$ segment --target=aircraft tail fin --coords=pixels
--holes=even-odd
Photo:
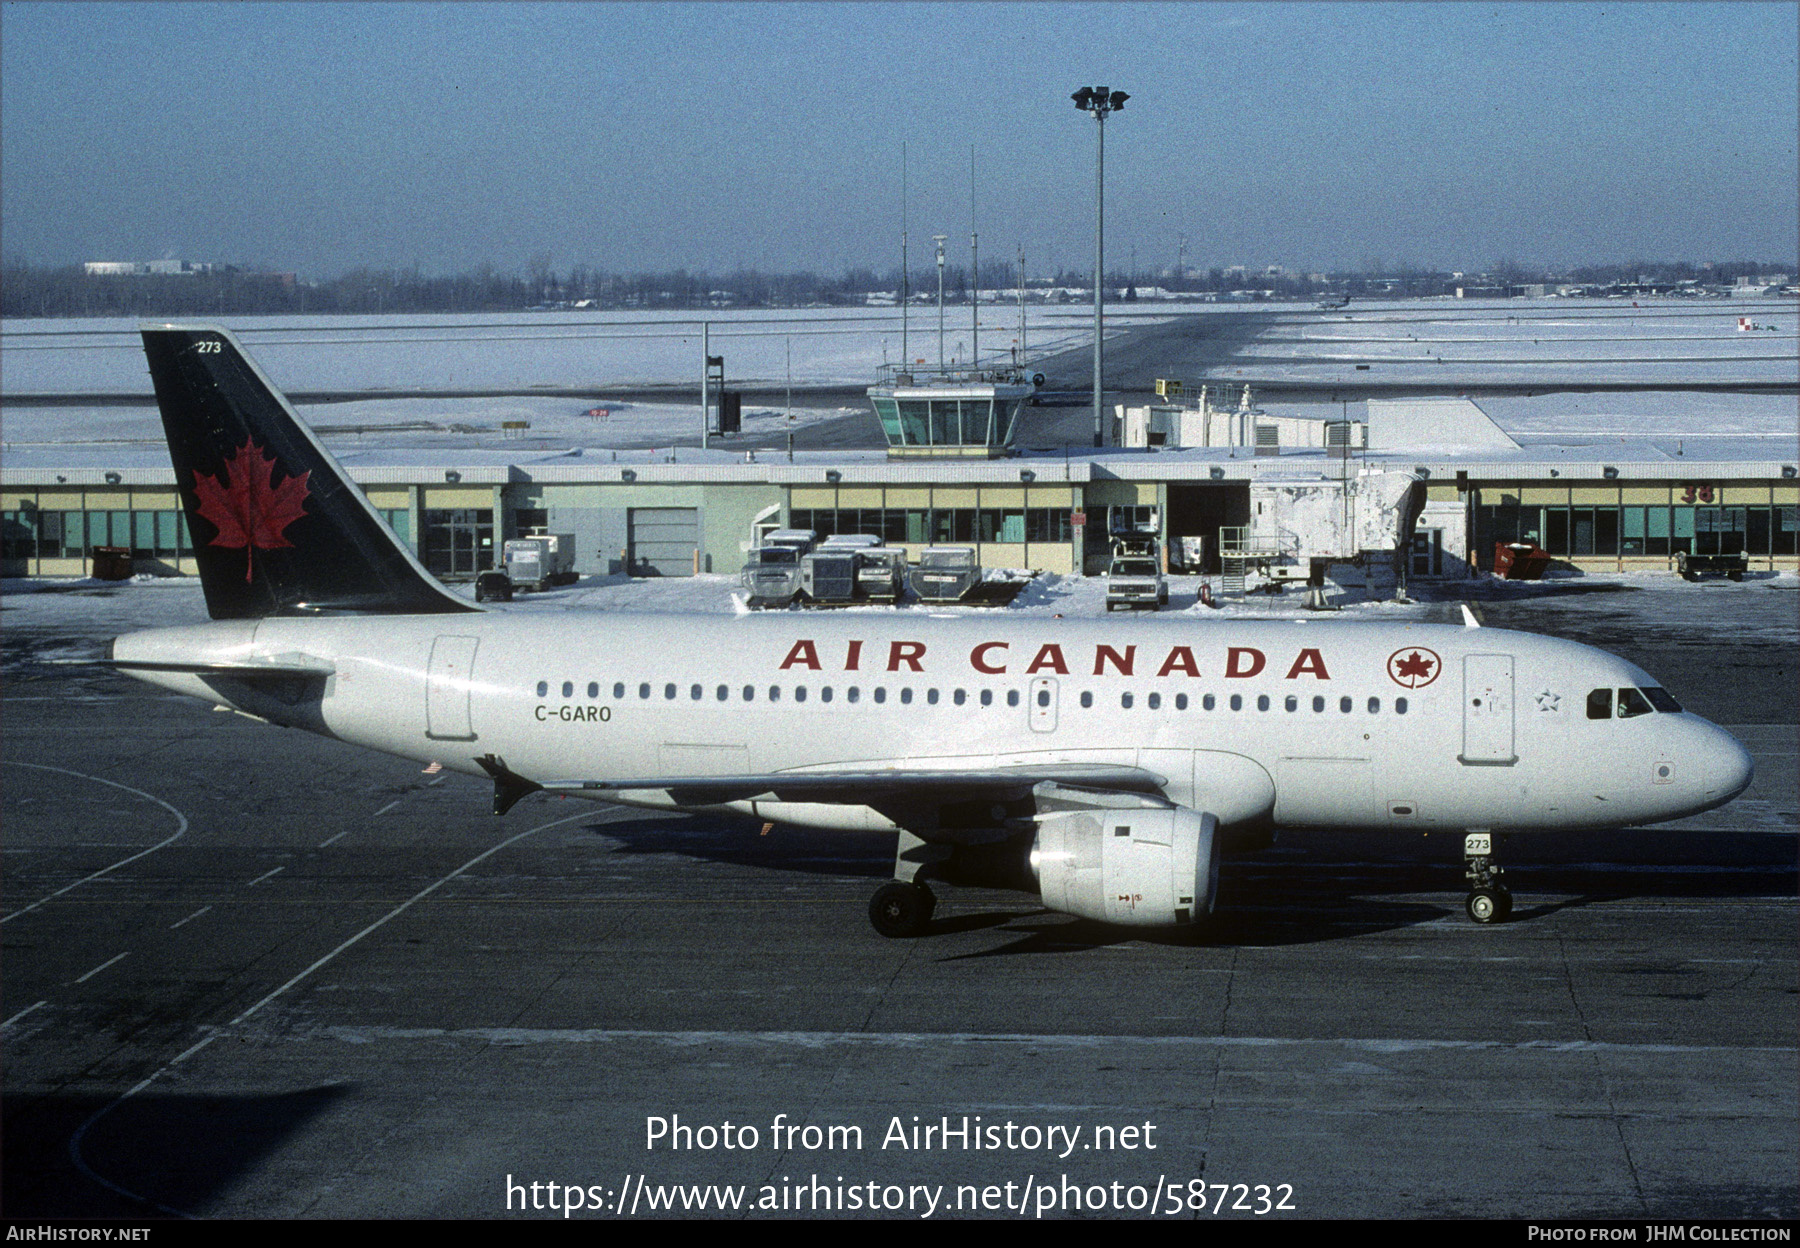
[[[449,591],[418,562],[229,331],[212,325],[142,325],[141,332],[210,616],[215,619],[252,619],[275,615],[340,614],[431,614],[480,610]]]

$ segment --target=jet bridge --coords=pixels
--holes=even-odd
[[[1412,472],[1365,470],[1346,477],[1264,478],[1251,482],[1249,524],[1220,528],[1220,553],[1225,593],[1243,593],[1247,573],[1255,569],[1275,580],[1314,580],[1314,564],[1347,563],[1370,569],[1392,568],[1403,583],[1402,553],[1408,550],[1424,498],[1423,482]]]

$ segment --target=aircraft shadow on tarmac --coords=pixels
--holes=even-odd
[[[1077,952],[1131,941],[1170,946],[1291,945],[1317,943],[1409,927],[1460,914],[1463,883],[1459,836],[1317,831],[1283,833],[1276,849],[1227,857],[1221,867],[1218,914],[1192,929],[1122,928],[1040,909],[1029,891],[1000,891],[984,879],[954,881],[940,893],[961,898],[956,913],[939,913],[927,936],[991,930],[1008,944],[958,957]],[[1498,847],[1517,901],[1512,923],[1550,917],[1561,910],[1627,900],[1792,896],[1800,886],[1793,838],[1763,833],[1689,833],[1676,829],[1620,829],[1560,834],[1501,834]],[[764,835],[755,821],[725,818],[653,816],[592,827],[612,842],[612,852],[633,855],[673,854],[736,866],[875,881],[892,877],[890,839],[777,826]]]
[[[330,1086],[279,1094],[244,1096],[173,1095],[150,1092],[122,1101],[110,1096],[26,1095],[5,1099],[4,1128],[8,1163],[4,1172],[4,1207],[9,1218],[133,1218],[203,1214],[208,1203],[277,1152],[307,1124],[355,1090],[347,1086]]]

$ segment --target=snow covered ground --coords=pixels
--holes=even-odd
[[[903,341],[901,316],[896,310],[859,308],[753,312],[535,313],[417,316],[224,318],[276,384],[286,390],[347,392],[463,389],[509,390],[698,385],[702,369],[703,318],[710,326],[706,349],[724,358],[728,384],[784,385],[790,375],[796,387],[870,385],[880,364],[937,358],[937,315],[914,309]],[[141,319],[8,320],[3,327],[6,368],[0,378],[0,394],[147,394],[151,389],[137,332]],[[1038,355],[1091,342],[1091,317],[1076,307],[1029,307],[1026,346]],[[980,345],[984,362],[1004,362],[1020,336],[1017,308],[996,304],[982,308]],[[946,310],[945,355],[950,362],[967,362],[973,337],[968,308]]]
[[[226,318],[258,363],[284,391],[369,394],[349,401],[297,405],[305,418],[341,451],[355,445],[516,451],[653,446],[666,441],[698,442],[700,409],[695,401],[626,401],[552,394],[499,397],[381,397],[379,391],[586,389],[700,385],[702,326],[687,313],[523,314],[475,317]],[[7,448],[80,444],[162,446],[162,432],[134,319],[7,321],[1,341],[0,395],[145,395],[143,403],[9,407],[4,435]],[[797,403],[764,392],[745,403],[743,434],[764,437],[869,409],[808,403],[809,388],[870,385],[882,363],[903,360],[901,316],[884,309],[820,309],[795,312],[714,313],[706,349],[725,358],[728,386],[786,387],[791,377]],[[1030,307],[1025,339],[1034,355],[1091,343],[1091,321],[1078,308]],[[1020,338],[1016,308],[996,305],[982,309],[982,359],[1003,362]],[[936,317],[914,310],[903,341],[911,358],[936,360]],[[966,359],[973,338],[967,308],[947,314],[945,350],[950,361]],[[505,432],[504,422],[529,421],[529,430]]]
[[[278,385],[289,391],[374,392],[354,401],[302,405],[301,411],[341,451],[430,447],[520,453],[698,441],[698,405],[691,401],[614,401],[550,394],[495,398],[379,397],[387,391],[569,389],[698,385],[702,329],[691,313],[520,313],[511,315],[227,319]],[[1448,388],[1521,380],[1551,384],[1745,382],[1800,384],[1800,318],[1792,301],[1658,301],[1637,309],[1617,301],[1424,301],[1361,304],[1329,314],[1301,304],[1134,304],[1110,311],[1109,333],[1165,319],[1254,314],[1269,319],[1264,330],[1208,378],[1233,402],[1238,377],[1317,381],[1443,382]],[[712,313],[710,350],[725,357],[729,385],[785,386],[790,373],[801,400],[792,408],[764,394],[745,405],[745,433],[765,435],[867,409],[808,405],[808,387],[867,385],[883,362],[936,358],[936,314],[915,309],[902,355],[900,317],[892,308]],[[162,438],[134,320],[9,320],[0,337],[0,396],[144,394],[139,405],[8,406],[5,447],[159,445]],[[1671,392],[1563,393],[1482,400],[1499,425],[1517,434],[1644,437],[1792,435],[1797,421],[1793,395]],[[1025,339],[1033,356],[1091,343],[1090,314],[1077,305],[1029,307]],[[1016,309],[998,303],[982,310],[983,358],[1005,358],[1020,335]],[[972,337],[966,308],[946,313],[946,357],[964,359]],[[1338,415],[1331,405],[1269,403],[1272,415]],[[1740,315],[1773,329],[1737,330]],[[503,431],[508,421],[528,421],[528,431]]]
[[[1406,304],[1354,305],[1345,310],[1277,321],[1263,330],[1211,376],[1221,380],[1247,375],[1293,382],[1424,382],[1456,387],[1514,383],[1538,385],[1800,383],[1800,311],[1793,300],[1746,301],[1647,300],[1640,306],[1619,300],[1542,299],[1479,304],[1429,299]],[[1740,330],[1739,318],[1748,318],[1757,328]]]

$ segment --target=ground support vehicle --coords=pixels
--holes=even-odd
[[[580,575],[574,570],[575,552],[575,539],[573,534],[541,534],[507,540],[503,547],[503,570],[514,590],[540,591],[576,582]]]

